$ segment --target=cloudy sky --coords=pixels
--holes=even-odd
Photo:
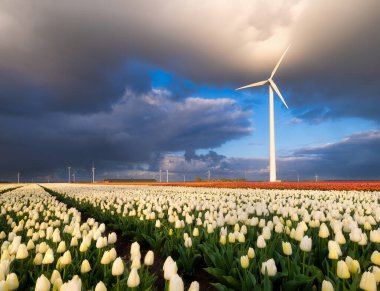
[[[158,178],[159,169],[170,171],[169,180],[192,180],[196,176],[206,177],[209,169],[214,177],[245,177],[251,180],[268,180],[268,141],[268,92],[266,87],[235,91],[237,87],[268,78],[277,61],[288,45],[292,45],[274,78],[289,107],[285,108],[276,96],[275,105],[276,141],[279,179],[329,179],[380,179],[380,90],[378,82],[380,65],[380,1],[329,0],[313,1],[215,0],[173,1],[122,0],[103,1],[99,0],[33,1],[3,0],[0,4],[0,180],[14,181],[19,170],[22,180],[68,180],[68,165],[75,172],[77,180],[89,180],[91,166],[94,161],[98,180],[108,177]]]

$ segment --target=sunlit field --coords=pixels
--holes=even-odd
[[[379,191],[340,191],[239,189],[187,187],[131,186],[59,184],[28,185],[14,189],[17,185],[0,185],[0,241],[1,245],[0,290],[127,290],[310,290],[314,288],[318,290],[377,290],[377,285],[380,280],[380,220]]]

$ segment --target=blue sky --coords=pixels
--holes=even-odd
[[[231,86],[226,86],[222,88],[216,88],[209,85],[204,85],[198,86],[189,80],[177,76],[173,73],[163,71],[159,69],[152,69],[150,73],[152,81],[152,88],[175,88],[174,90],[185,90],[190,92],[190,96],[213,99],[224,98],[230,98],[235,100],[242,107],[252,110],[252,115],[250,120],[252,129],[252,133],[239,139],[228,141],[224,144],[214,149],[210,148],[197,151],[204,154],[209,150],[214,150],[223,155],[230,157],[239,157],[243,158],[258,157],[267,157],[269,154],[269,111],[268,86],[256,88],[245,89],[245,91],[237,91]],[[277,148],[277,154],[285,156],[290,155],[294,149],[309,147],[314,147],[337,142],[354,133],[376,129],[377,126],[375,122],[359,118],[354,118],[350,117],[335,119],[329,119],[318,121],[311,121],[298,118],[297,115],[292,113],[291,103],[287,110],[275,93],[275,129]],[[282,83],[280,90],[287,101],[287,95],[286,84]],[[313,108],[313,104],[309,104],[306,108]],[[262,80],[251,80],[253,82]]]
[[[268,180],[268,88],[258,88],[236,91],[236,87],[267,79],[284,50],[292,44],[274,78],[288,105],[288,111],[275,95],[275,122],[278,177],[283,180],[295,179],[296,172],[305,180],[312,180],[317,173],[323,179],[380,179],[380,89],[378,85],[378,69],[380,65],[380,1],[368,0],[364,6],[361,2],[302,0],[298,1],[220,0],[182,2],[133,0],[81,1],[69,0],[57,3],[43,1],[36,3],[0,2],[0,181],[14,181],[19,171],[24,181],[66,181],[68,166],[75,172],[78,180],[90,180],[93,161],[97,169],[97,179],[117,177],[157,178],[159,170],[170,170],[170,180],[182,180],[185,173],[190,180],[211,170],[214,177],[236,178],[245,175],[252,180]]]

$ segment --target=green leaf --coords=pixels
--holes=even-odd
[[[267,275],[264,276],[263,285],[263,290],[268,291],[269,291],[273,290],[273,286],[272,283]]]
[[[234,291],[234,289],[229,288],[226,286],[220,283],[211,283],[211,285],[215,287],[217,290],[222,291]]]
[[[296,276],[294,276],[296,277],[292,280],[286,282],[283,286],[283,290],[287,290],[292,291],[299,288],[303,289],[305,289],[301,287],[305,287],[313,282],[315,277],[309,277],[302,274]]]
[[[231,276],[223,276],[223,279],[232,287],[236,290],[240,290],[241,285],[239,281],[233,277]]]
[[[205,270],[205,271],[211,275],[218,279],[220,279],[224,276],[226,275],[223,270],[222,270],[218,268],[208,267],[203,269]]]

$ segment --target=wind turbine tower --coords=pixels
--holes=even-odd
[[[71,167],[68,167],[68,179],[69,177],[68,182],[71,183]]]
[[[287,109],[288,107],[277,86],[273,80],[273,78],[277,70],[285,55],[290,47],[290,44],[282,55],[278,62],[274,68],[270,76],[267,80],[262,81],[247,85],[236,89],[237,90],[245,89],[247,88],[260,86],[268,84],[269,90],[269,114],[270,132],[269,137],[270,135],[270,158],[269,156],[270,164],[270,182],[274,182],[277,181],[276,174],[276,170],[275,147],[275,141],[274,118],[274,105],[273,90],[274,90]]]
[[[92,180],[93,184],[95,181],[95,170],[94,163],[93,161],[92,170],[92,178],[93,182]]]

